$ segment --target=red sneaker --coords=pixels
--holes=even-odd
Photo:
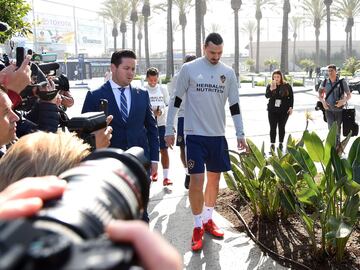
[[[163,186],[173,185],[173,183],[170,179],[166,178],[163,180]]]
[[[151,176],[151,180],[152,182],[156,182],[158,179],[158,174],[156,173],[152,175]]]
[[[205,232],[206,232],[216,237],[222,238],[224,235],[224,231],[219,228],[213,221],[211,218],[207,223],[204,224],[204,228]]]
[[[202,249],[203,241],[203,239],[204,229],[200,227],[195,227],[193,231],[192,242],[192,251],[198,251]]]

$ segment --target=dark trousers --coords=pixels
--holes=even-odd
[[[289,116],[290,115],[286,112],[272,112],[268,111],[268,118],[270,126],[270,137],[271,143],[275,143],[276,139],[276,130],[278,126],[279,134],[279,142],[282,144],[285,136],[285,126]]]
[[[338,123],[337,124],[336,143],[337,146],[340,142],[341,129],[342,119],[342,110],[336,111],[325,110],[328,126],[329,131],[331,127],[334,122]]]

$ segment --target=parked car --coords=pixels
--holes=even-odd
[[[348,81],[349,88],[351,92],[356,91],[360,94],[360,70],[357,70],[354,74],[352,79]]]

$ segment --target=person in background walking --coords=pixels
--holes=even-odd
[[[151,67],[146,71],[147,84],[145,87],[149,94],[150,101],[154,115],[155,115],[157,122],[159,138],[161,159],[161,162],[163,170],[163,186],[173,185],[172,181],[168,178],[169,170],[169,159],[168,148],[166,145],[164,138],[165,132],[165,128],[167,113],[167,107],[169,103],[169,92],[158,83],[159,79],[159,72],[157,68]],[[151,181],[156,182],[158,178],[157,173],[151,176]]]
[[[292,115],[294,101],[292,88],[289,84],[284,81],[284,77],[280,70],[275,70],[272,74],[272,80],[271,84],[268,84],[266,88],[266,93],[265,95],[269,100],[267,107],[268,113],[268,118],[270,126],[270,135],[271,149],[275,151],[276,132],[278,127],[279,133],[279,149],[283,151],[283,143],[285,135],[285,128],[289,115]]]

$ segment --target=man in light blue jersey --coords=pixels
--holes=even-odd
[[[212,33],[207,36],[203,47],[204,56],[182,66],[177,81],[174,102],[170,102],[166,126],[165,141],[169,146],[173,146],[175,141],[173,130],[175,116],[184,96],[186,97],[184,113],[184,129],[188,170],[190,174],[189,199],[195,223],[192,239],[192,251],[202,250],[204,230],[216,237],[223,238],[224,232],[217,227],[212,218],[212,214],[217,198],[221,173],[231,169],[227,143],[225,136],[225,105],[228,100],[236,131],[238,150],[248,150],[244,135],[239,103],[238,84],[234,71],[229,67],[220,61],[223,50],[223,38],[217,33]],[[205,195],[203,192],[205,166],[206,164],[207,180]]]

